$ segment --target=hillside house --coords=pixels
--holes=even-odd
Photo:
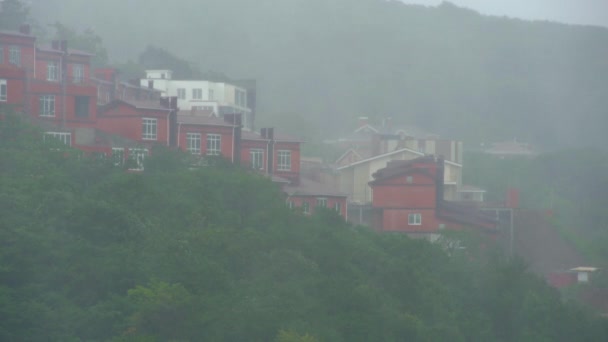
[[[173,79],[171,70],[147,70],[145,79],[140,80],[140,86],[158,90],[161,92],[161,96],[168,97],[177,97],[177,104],[180,109],[188,111],[191,110],[212,111],[216,116],[222,117],[226,114],[242,114],[243,126],[248,129],[253,129],[254,114],[255,110],[252,105],[256,102],[251,97],[256,94],[254,89],[248,89],[242,86],[225,82],[214,82],[206,80],[175,80]]]
[[[495,217],[486,214],[473,207],[450,201],[444,199],[444,178],[445,162],[430,155],[410,160],[389,162],[386,167],[373,174],[374,180],[369,183],[372,191],[373,228],[380,231],[395,231],[430,237],[435,236],[445,229],[462,229],[469,227],[491,232],[496,231],[497,223]]]

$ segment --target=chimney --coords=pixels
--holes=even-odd
[[[384,152],[382,151],[381,146],[381,138],[379,134],[374,133],[372,136],[372,152],[372,156],[375,156],[380,154]]]
[[[265,139],[267,138],[267,128],[261,128],[260,133],[262,138]]]
[[[507,208],[516,209],[519,207],[519,190],[515,188],[508,188],[507,190],[507,194],[506,198],[505,205]]]
[[[60,43],[60,48],[62,52],[67,53],[68,51],[68,47],[67,40],[61,40]]]
[[[60,42],[56,40],[53,40],[51,43],[51,48],[54,50],[60,50]]]
[[[30,35],[31,33],[31,26],[28,24],[21,24],[19,28],[19,32],[26,35]]]

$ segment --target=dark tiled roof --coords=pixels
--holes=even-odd
[[[30,38],[34,38],[36,37],[30,34],[25,34],[18,31],[4,30],[0,30],[0,34],[3,34],[17,36]]]
[[[63,51],[59,49],[54,49],[52,46],[48,45],[38,45],[37,48],[40,51],[56,53],[63,53]],[[89,56],[94,56],[94,54],[87,52],[75,49],[68,48],[68,54],[76,55]]]
[[[232,127],[235,126],[223,120],[223,119],[213,116],[211,111],[197,111],[196,114],[192,114],[192,112],[188,111],[179,111],[177,117],[178,123],[183,124],[197,125],[218,126]]]

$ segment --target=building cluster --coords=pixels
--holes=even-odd
[[[254,82],[214,82],[202,80],[173,80],[171,70],[148,70],[145,79],[128,82],[120,81],[114,69],[91,69],[91,53],[69,48],[66,41],[54,41],[49,45],[38,44],[26,24],[17,31],[0,31],[0,104],[8,105],[25,114],[44,131],[44,139],[55,139],[88,153],[111,158],[116,165],[125,165],[133,171],[143,170],[146,158],[154,146],[159,144],[186,151],[200,157],[219,156],[268,176],[282,187],[289,207],[299,207],[306,214],[313,213],[316,208],[323,207],[333,209],[346,218],[347,212],[346,196],[313,180],[303,179],[300,174],[300,147],[302,140],[283,134],[271,127],[254,131],[256,89]]]

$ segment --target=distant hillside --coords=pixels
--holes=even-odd
[[[94,1],[66,0],[35,0],[31,11],[41,23],[53,20],[80,27],[93,27],[104,39],[113,57],[119,60],[136,57],[149,43],[162,47],[199,65],[202,70],[217,70],[236,78],[257,78],[261,121],[277,123],[297,122],[311,128],[305,133],[310,137],[331,135],[342,129],[339,125],[361,115],[377,118],[390,115],[398,122],[418,125],[430,130],[473,143],[517,138],[549,148],[592,145],[605,146],[605,131],[608,121],[608,29],[489,17],[445,3],[435,8],[407,5],[396,1],[364,0],[186,0],[168,3],[160,0],[100,0]]]

